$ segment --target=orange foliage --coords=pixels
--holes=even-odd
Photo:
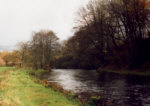
[[[0,56],[0,66],[5,66],[5,62]]]
[[[6,66],[4,65],[9,66],[16,65],[20,63],[20,54],[19,54],[16,52],[15,51],[11,52],[6,51],[2,51],[1,53],[0,51],[0,66]]]
[[[150,2],[147,0],[140,0],[140,2],[144,7],[145,10],[149,8],[150,6]]]

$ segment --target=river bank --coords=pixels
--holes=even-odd
[[[144,71],[141,69],[129,70],[131,69],[122,69],[112,68],[105,66],[107,67],[100,68],[96,70],[99,72],[105,72],[114,73],[122,75],[133,75],[142,76],[145,77],[143,76],[147,77],[150,76],[150,69],[144,70]]]
[[[47,87],[43,84],[45,83],[40,83],[40,80],[39,80],[34,77],[29,75],[26,71],[22,69],[18,69],[6,67],[1,67],[0,70],[0,105],[5,106],[9,105],[22,106],[29,105],[27,106],[32,106],[34,105],[39,106],[43,105],[58,106],[79,106],[80,104],[80,102],[76,99],[69,99],[69,97],[68,97],[62,93],[53,89],[54,88]],[[71,94],[70,97],[71,98]]]
[[[34,69],[30,68],[24,68],[26,69],[21,69],[25,71],[30,75],[37,78],[38,80],[35,82],[42,84],[47,87],[51,88],[56,91],[60,92],[66,96],[67,98],[74,99],[78,99],[80,101],[80,105],[83,106],[81,105],[86,106],[92,106],[105,105],[109,103],[109,104],[112,102],[105,100],[107,99],[103,97],[105,96],[98,93],[91,93],[84,91],[86,92],[76,93],[75,93],[69,90],[65,90],[62,86],[56,83],[51,82],[50,83],[47,79],[49,75],[50,71],[41,69],[39,69],[35,71]],[[53,77],[52,75],[51,77]]]
[[[8,86],[5,87],[10,91],[6,94],[5,93],[4,91],[0,90],[2,92],[0,98],[1,96],[0,101],[4,101],[0,104],[5,103],[5,99],[3,100],[4,96],[2,95],[5,95],[6,100],[8,99],[10,103],[14,103],[14,101],[11,97],[7,96],[8,93],[10,93],[10,95],[18,95],[14,98],[19,98],[18,100],[22,102],[22,98],[25,99],[27,95],[31,95],[36,91],[38,92],[39,95],[46,95],[45,91],[45,90],[49,90],[51,91],[46,91],[50,96],[45,97],[47,96],[41,96],[38,100],[39,101],[44,101],[44,102],[48,101],[47,104],[48,105],[52,103],[58,102],[63,103],[67,100],[67,101],[71,102],[71,105],[76,106],[88,106],[109,105],[122,105],[127,104],[129,105],[134,104],[132,105],[138,104],[138,105],[142,104],[141,106],[143,105],[150,104],[149,97],[149,89],[150,85],[149,81],[149,77],[126,75],[122,74],[124,75],[117,74],[110,72],[106,73],[100,72],[100,73],[95,70],[69,69],[52,69],[49,73],[49,71],[42,70],[24,69],[16,69],[6,67],[4,68],[0,68],[1,75],[2,79],[0,82],[5,82],[2,76],[9,75],[8,77],[12,80],[10,82],[6,80],[6,82],[9,82],[8,85],[15,83],[15,90],[14,92],[14,87]],[[43,87],[42,88],[42,89],[37,91],[35,87],[36,84]],[[29,102],[32,103],[33,101],[33,96],[29,96],[32,97],[23,103]],[[51,92],[55,92],[56,97],[52,97]],[[59,98],[64,98],[66,99],[61,101],[57,100]],[[25,92],[31,92],[25,94],[18,91]],[[53,100],[49,102],[47,99],[49,98]],[[11,79],[14,79],[18,81],[14,81]],[[4,84],[6,83],[2,83],[2,88]],[[34,105],[35,103],[32,104],[28,104],[30,105]],[[30,83],[30,81],[32,82],[34,83]],[[22,87],[18,87],[18,85],[20,86]],[[65,104],[65,106],[69,105]],[[9,76],[14,76],[12,77]],[[24,95],[22,96],[19,95]],[[18,104],[21,105],[23,104]]]
[[[74,69],[73,69],[52,69],[49,73],[47,78],[44,78],[49,82],[53,84],[57,84],[61,86],[64,89],[68,91],[74,92],[80,99],[84,100],[88,97],[95,99],[97,99],[96,101],[100,103],[98,104],[102,104],[100,102],[103,98],[103,103],[108,104],[115,105],[113,106],[120,105],[137,105],[143,106],[149,104],[150,104],[149,97],[149,90],[150,88],[149,77],[145,77],[132,75],[122,75],[113,73],[103,72],[99,72],[95,70]]]

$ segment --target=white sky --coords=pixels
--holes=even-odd
[[[54,31],[61,40],[67,39],[68,37],[72,35],[72,34],[71,30],[74,25],[74,21],[76,16],[75,14],[81,6],[85,5],[87,4],[89,0],[0,0],[0,45],[14,45],[18,42],[22,41],[26,41],[30,39],[33,31],[38,31],[42,29],[50,29]]]

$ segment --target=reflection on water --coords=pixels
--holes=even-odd
[[[72,92],[79,93],[83,92],[96,93],[100,93],[104,95],[108,100],[110,100],[116,104],[121,105],[121,104],[125,104],[127,106],[131,106],[129,105],[136,106],[150,106],[150,79],[148,78],[144,78],[137,76],[123,76],[110,73],[99,73],[95,70],[83,70],[65,69],[53,69],[50,73],[48,80],[50,82],[54,82],[60,84],[64,89],[74,91]]]

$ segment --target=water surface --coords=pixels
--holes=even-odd
[[[120,75],[111,73],[105,73],[103,72],[99,73],[95,70],[84,70],[66,69],[53,69],[48,76],[48,81],[51,82],[57,83],[63,87],[64,89],[69,90],[75,93],[83,93],[81,92],[96,93],[103,94],[107,99],[111,101],[117,105],[121,105],[123,104],[126,106],[150,106],[150,78],[146,77],[124,75]]]

